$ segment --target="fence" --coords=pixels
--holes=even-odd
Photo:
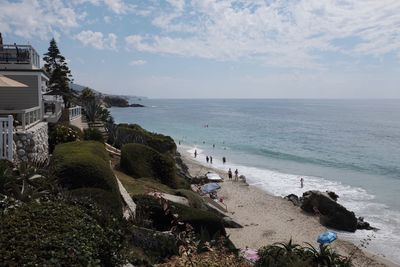
[[[13,117],[14,116],[10,115],[7,117],[0,117],[0,160],[3,159],[10,160],[8,161],[13,161]]]

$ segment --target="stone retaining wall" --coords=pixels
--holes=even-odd
[[[48,147],[48,127],[47,122],[41,122],[36,125],[23,132],[15,132],[13,137],[14,141],[14,161],[18,163],[21,162],[43,162],[47,160],[49,156]]]

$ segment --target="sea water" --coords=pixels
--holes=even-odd
[[[141,102],[146,108],[112,108],[111,113],[118,123],[137,123],[148,130],[170,135],[184,148],[191,153],[196,149],[199,154],[198,160],[205,163],[205,155],[213,156],[213,166],[224,170],[237,168],[240,174],[245,175],[249,183],[277,196],[283,196],[293,193],[299,195],[308,190],[334,191],[340,196],[339,202],[381,230],[376,232],[368,231],[358,231],[354,234],[338,233],[342,237],[351,240],[357,244],[372,235],[372,240],[366,248],[400,264],[400,100],[253,100],[249,99],[235,100],[166,100],[146,99]],[[304,188],[300,187],[300,177],[304,178]],[[227,163],[222,165],[222,157],[227,157]]]

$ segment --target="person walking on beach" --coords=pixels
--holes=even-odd
[[[213,163],[213,159],[211,155],[210,157],[210,163],[212,164]]]
[[[301,188],[303,188],[304,184],[304,180],[302,176],[300,180]]]
[[[230,181],[232,178],[232,172],[230,167],[228,171],[228,177]]]
[[[195,148],[194,155],[195,159],[197,156],[197,150]]]
[[[207,155],[206,157],[206,161],[208,164],[209,160],[209,157]]]
[[[226,162],[226,158],[224,156],[222,159],[223,164],[227,163]]]
[[[237,168],[235,171],[235,181],[238,181],[238,173],[239,173]]]

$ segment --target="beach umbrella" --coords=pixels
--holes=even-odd
[[[328,232],[324,232],[319,235],[317,241],[319,243],[322,245],[326,244],[330,244],[332,242],[337,239],[337,235],[336,233],[331,231],[326,231]]]
[[[210,183],[203,185],[201,188],[202,192],[205,193],[212,193],[216,191],[221,188],[219,184],[217,183]]]

